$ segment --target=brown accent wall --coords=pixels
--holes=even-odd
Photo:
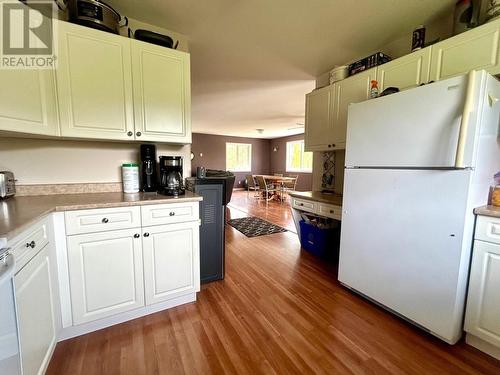
[[[243,143],[248,143],[252,144],[252,169],[251,174],[270,174],[270,160],[269,156],[270,148],[270,140],[264,139],[259,139],[240,137],[234,137],[193,133],[191,149],[195,156],[191,164],[192,174],[195,175],[197,166],[202,166],[208,169],[215,169],[226,170],[226,142]],[[245,185],[246,173],[235,173],[236,177],[235,188],[243,188]],[[204,156],[199,156],[201,152]]]
[[[286,143],[290,141],[299,140],[303,140],[305,135],[301,134],[297,135],[274,139],[270,140],[270,173],[282,173],[285,175],[297,175],[297,173],[290,173],[286,172]],[[298,173],[297,190],[300,191],[308,191],[312,190],[312,173]],[[277,151],[273,151],[276,146]]]

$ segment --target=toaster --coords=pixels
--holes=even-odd
[[[0,171],[0,198],[6,198],[14,195],[16,191],[15,188],[15,180],[14,175],[12,172],[8,171]]]

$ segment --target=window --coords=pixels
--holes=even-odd
[[[311,173],[312,169],[313,153],[304,151],[304,141],[302,140],[287,142],[286,153],[286,172],[296,172]]]
[[[226,168],[228,171],[239,172],[251,172],[251,160],[252,146],[251,144],[235,143],[226,143]]]

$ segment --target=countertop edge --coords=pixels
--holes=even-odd
[[[101,203],[91,203],[83,204],[65,205],[55,206],[54,209],[55,212],[60,212],[81,210],[109,208],[124,207],[139,206],[154,205],[167,204],[180,203],[199,202],[204,199],[200,196],[201,197],[179,198],[172,198],[153,200],[148,200],[132,202],[123,202]]]
[[[474,214],[476,215],[500,218],[500,208],[499,206],[485,205],[486,206],[481,206],[474,209]]]
[[[36,216],[27,220],[8,232],[0,233],[0,247],[5,246],[5,242],[9,242],[24,231],[30,226],[52,213],[90,209],[97,209],[122,207],[139,206],[154,205],[180,203],[201,202],[204,198],[200,196],[192,196],[194,197],[184,198],[183,197],[177,198],[169,198],[154,200],[147,200],[131,202],[94,203],[67,205],[56,205],[38,213]]]
[[[319,192],[309,191],[302,192],[298,191],[296,192],[289,192],[288,194],[292,197],[298,198],[306,200],[314,201],[341,207],[342,205],[343,204],[338,204],[334,202],[331,201],[334,199],[341,199],[341,195],[335,194],[327,194]],[[326,196],[324,197],[312,196],[312,194],[323,194]]]

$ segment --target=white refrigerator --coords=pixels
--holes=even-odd
[[[478,71],[349,106],[348,118],[339,267],[338,280],[346,286],[451,344],[456,343],[461,336],[475,218],[473,208],[487,203],[488,192],[494,173],[500,170],[499,109],[500,83],[484,71]]]

